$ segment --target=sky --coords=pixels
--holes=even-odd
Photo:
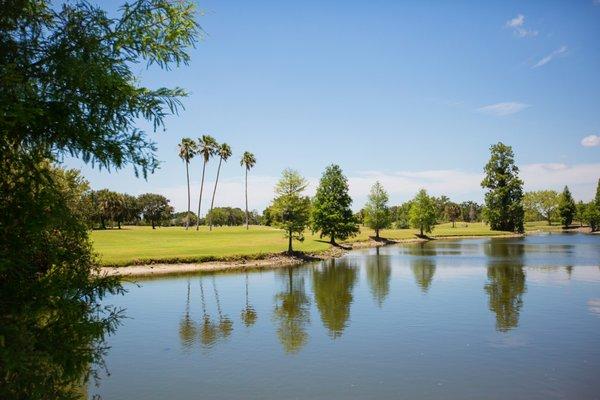
[[[238,159],[245,150],[255,153],[257,164],[249,173],[249,208],[261,211],[273,198],[273,187],[284,168],[294,168],[311,182],[306,194],[312,194],[326,165],[338,163],[348,177],[354,210],[363,207],[371,185],[379,179],[389,193],[391,205],[411,199],[420,187],[435,195],[445,194],[455,201],[484,200],[480,183],[491,145],[500,141],[512,146],[526,190],[550,189],[561,190],[567,184],[578,201],[592,199],[600,172],[600,0],[464,2],[420,1],[199,1],[199,23],[207,34],[191,52],[190,65],[165,71],[140,64],[133,67],[139,81],[151,88],[180,86],[190,92],[179,115],[166,118],[166,129],[155,133],[147,123],[139,124],[157,144],[161,168],[146,179],[135,177],[132,169],[100,172],[79,160],[64,159],[65,166],[80,169],[94,189],[106,188],[135,195],[148,192],[165,194],[178,211],[186,210],[185,166],[177,155],[177,145],[183,137],[197,138],[206,133],[231,145],[234,155],[222,168],[215,205],[243,207],[243,172]],[[192,204],[197,204],[202,166],[199,157],[191,162]],[[206,187],[211,192],[218,160],[211,161],[207,167]],[[107,2],[114,7],[121,2]]]

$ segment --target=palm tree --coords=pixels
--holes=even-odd
[[[217,142],[212,136],[208,135],[203,135],[198,141],[198,151],[197,153],[201,155],[203,159],[203,165],[201,181],[199,202],[198,209],[197,221],[196,226],[196,230],[199,230],[199,226],[201,209],[201,203],[203,190],[203,186],[205,174],[205,168],[207,163],[210,159],[215,153],[218,146]]]
[[[248,198],[248,184],[247,180],[248,176],[248,171],[255,166],[256,160],[254,155],[247,151],[243,153],[240,163],[240,165],[245,167],[245,194],[246,224],[246,228],[249,229]]]
[[[231,157],[232,153],[231,149],[229,145],[224,143],[217,147],[216,153],[219,155],[219,161],[217,173],[211,203],[209,215],[211,215],[213,208],[216,191],[218,182],[221,165],[223,161],[227,161]],[[209,222],[209,229],[212,230],[212,218]]]
[[[179,156],[185,163],[186,168],[187,186],[187,206],[186,231],[189,227],[190,215],[190,190],[189,167],[189,163],[192,158],[196,155],[197,151],[197,146],[196,142],[189,138],[183,138],[178,146],[179,148]]]

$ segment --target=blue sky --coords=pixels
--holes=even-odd
[[[482,200],[483,192],[478,185],[490,145],[499,141],[513,146],[527,189],[572,187],[577,198],[591,199],[600,171],[600,0],[564,1],[434,2],[408,1],[253,2],[212,0],[198,3],[203,14],[198,20],[208,35],[192,52],[191,65],[170,71],[147,70],[141,65],[135,69],[140,79],[149,87],[180,86],[191,92],[180,115],[167,118],[167,130],[149,135],[157,142],[162,168],[146,180],[136,178],[130,169],[110,173],[93,169],[76,160],[66,160],[67,166],[80,168],[96,190],[103,187],[131,193],[158,192],[167,195],[178,209],[184,209],[185,189],[184,164],[177,158],[177,144],[183,136],[195,138],[207,133],[231,145],[235,156],[222,170],[223,184],[216,200],[221,205],[242,206],[242,171],[237,160],[244,150],[255,152],[257,167],[251,171],[250,207],[262,210],[272,196],[272,185],[285,167],[295,168],[311,181],[310,193],[326,164],[339,163],[349,178],[356,209],[363,205],[369,187],[377,178],[385,184],[393,203],[407,200],[422,186],[437,195],[443,193],[458,201],[467,199]],[[192,163],[193,202],[197,202],[201,166],[199,158]],[[207,169],[209,186],[217,169],[215,161]]]

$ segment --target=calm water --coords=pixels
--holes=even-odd
[[[555,399],[600,399],[600,236],[562,234],[510,239],[441,241],[352,252],[340,259],[298,267],[256,272],[200,275],[140,281],[140,287],[130,285],[128,295],[110,299],[111,303],[126,308],[129,318],[110,340],[111,349],[106,361],[111,375],[103,378],[99,387],[89,389],[107,399]]]

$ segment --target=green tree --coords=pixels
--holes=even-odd
[[[380,238],[380,230],[391,227],[391,217],[388,205],[388,194],[378,180],[371,188],[367,203],[364,209],[364,224],[375,231],[376,240]]]
[[[249,224],[248,203],[248,174],[249,170],[253,168],[256,164],[256,160],[255,155],[247,151],[245,151],[242,156],[240,162],[240,166],[243,166],[245,170],[245,199],[246,221],[246,229],[249,229]]]
[[[348,192],[348,185],[347,180],[339,166],[333,164],[328,166],[322,176],[312,204],[312,211],[311,215],[313,231],[320,231],[320,237],[326,236],[330,238],[330,244],[336,244],[336,238],[343,240],[358,233],[359,229],[351,208],[352,200]]]
[[[231,157],[232,153],[230,146],[226,143],[222,143],[224,144],[219,145],[217,149],[217,153],[219,157],[219,161],[216,178],[213,192],[211,202],[210,210],[212,211],[214,205],[214,201],[217,188],[220,171],[223,160],[225,162]],[[212,220],[208,217],[209,225],[209,230],[212,230]]]
[[[310,210],[310,199],[302,195],[307,185],[306,180],[297,172],[291,169],[287,169],[283,171],[282,177],[277,184],[275,188],[276,197],[272,204],[273,218],[275,226],[285,231],[285,234],[288,239],[288,253],[293,253],[292,243],[293,239],[304,241],[304,232],[309,222]]]
[[[542,190],[538,191],[526,192],[523,198],[523,205],[526,218],[530,220],[538,220],[538,216],[547,221],[548,225],[551,225],[553,219],[557,217],[559,207],[560,197],[559,193],[553,190]]]
[[[459,205],[453,202],[448,202],[445,207],[444,213],[448,219],[452,222],[452,226],[454,229],[455,225],[455,221],[461,216],[461,210]]]
[[[561,219],[562,225],[565,227],[569,227],[573,221],[574,218],[577,212],[577,207],[573,198],[567,186],[565,187],[561,195],[560,195],[558,208]]]
[[[421,189],[412,201],[412,204],[409,215],[410,219],[410,225],[414,228],[419,229],[421,236],[432,231],[435,225],[437,216],[436,206],[432,198],[427,193],[425,189]]]
[[[439,197],[431,196],[430,196],[435,206],[436,210],[436,219],[439,221],[448,221],[449,219],[445,212],[446,210],[446,206],[449,202],[450,204],[450,200],[447,196],[443,195]]]
[[[594,200],[585,205],[584,219],[590,227],[592,232],[596,232],[600,227],[600,206],[599,208]]]
[[[200,191],[199,196],[198,211],[197,213],[198,217],[196,226],[196,230],[199,230],[200,219],[201,213],[201,206],[206,165],[210,159],[216,154],[218,146],[217,142],[212,136],[208,135],[202,135],[202,137],[198,139],[198,148],[197,153],[201,156],[203,161],[203,165],[201,179]]]
[[[595,196],[594,201],[597,207],[600,208],[600,180],[599,178],[597,185],[596,192]]]
[[[577,203],[576,208],[576,218],[578,222],[579,220],[580,227],[582,227],[585,220],[586,204],[582,201],[581,200]]]
[[[117,211],[119,206],[118,202],[119,202],[118,194],[107,189],[102,189],[96,192],[95,191],[96,204],[98,208],[98,214],[100,222],[100,229],[106,229],[106,223],[114,220],[114,216]]]
[[[518,168],[514,162],[514,155],[511,147],[500,142],[490,147],[491,157],[484,169],[485,176],[480,185],[488,190],[485,196],[485,203],[486,219],[493,230],[511,231],[520,232],[524,232],[524,214],[522,202],[523,194],[523,183],[518,176]]]
[[[462,221],[469,223],[474,222],[480,220],[480,216],[482,209],[481,205],[477,204],[476,202],[470,201],[466,201],[461,203],[460,202],[461,217]]]
[[[196,143],[193,139],[189,138],[182,138],[181,142],[178,146],[179,148],[179,157],[184,161],[186,169],[187,189],[187,217],[185,225],[186,230],[190,229],[189,228],[190,218],[191,209],[190,211],[191,204],[190,189],[189,168],[189,164],[192,158],[195,156],[198,149]]]
[[[195,20],[194,4],[187,1],[135,0],[108,13],[98,6],[83,2],[63,2],[53,5],[46,1],[2,1],[0,16],[0,174],[0,327],[0,399],[68,399],[77,395],[77,388],[94,374],[94,367],[101,364],[106,347],[105,338],[115,329],[120,314],[102,302],[106,294],[122,292],[118,280],[98,275],[98,264],[93,254],[75,181],[49,165],[66,154],[103,168],[118,169],[128,165],[145,175],[156,168],[155,146],[137,126],[143,119],[156,129],[162,127],[165,117],[178,109],[184,89],[146,88],[137,77],[140,62],[166,67],[188,62],[187,50],[201,34]]]
[[[120,202],[119,207],[115,216],[116,221],[120,230],[121,228],[121,224],[128,222],[134,222],[139,219],[140,210],[137,198],[128,194],[123,193],[119,193]]]
[[[158,194],[146,193],[148,194],[143,194],[138,197],[138,201],[144,220],[145,220],[151,223],[152,229],[162,221],[170,217],[174,209],[169,204],[169,200],[163,196]]]

